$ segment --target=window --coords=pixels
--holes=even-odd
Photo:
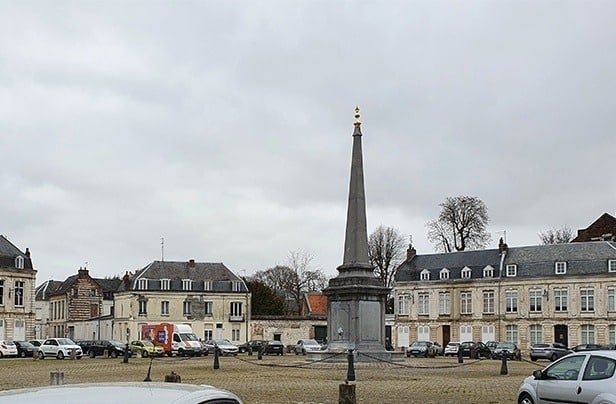
[[[230,315],[235,317],[238,316],[242,316],[242,303],[240,302],[231,302],[230,305]]]
[[[190,315],[191,313],[191,301],[189,300],[185,300],[183,303],[183,311],[184,315]]]
[[[556,262],[555,265],[555,274],[565,274],[566,272],[566,262]]]
[[[213,338],[213,330],[210,328],[206,328],[204,331],[204,339],[205,341],[212,340]]]
[[[576,380],[581,370],[586,357],[581,355],[579,356],[573,356],[565,358],[560,361],[554,365],[547,368],[544,372],[546,379],[575,380]]]
[[[580,290],[580,308],[582,312],[594,312],[594,289],[590,288],[585,288]]]
[[[530,305],[529,310],[532,312],[541,312],[542,310],[542,293],[543,293],[541,289],[533,289],[529,291],[529,299]]]
[[[0,305],[4,305],[4,280],[0,279]]]
[[[486,314],[494,314],[494,291],[484,291],[483,294],[483,313]]]
[[[594,344],[595,342],[595,329],[594,325],[582,325],[581,328],[581,343],[584,344]]]
[[[430,329],[429,325],[419,325],[418,328],[418,340],[423,341],[430,341]]]
[[[424,281],[429,280],[430,280],[430,272],[426,269],[425,269],[421,271],[420,276],[420,280]]]
[[[568,306],[568,290],[566,289],[554,289],[554,308],[555,312],[567,312]]]
[[[461,325],[459,329],[460,337],[460,341],[471,341],[473,340],[472,331],[472,326],[470,325]]]
[[[518,344],[518,326],[516,325],[507,325],[506,328],[506,342],[515,343],[513,344]]]
[[[183,279],[182,282],[182,289],[186,291],[188,291],[192,290],[192,280],[190,279]]]
[[[616,260],[608,260],[608,271],[611,272],[616,272]]]
[[[96,297],[97,295],[97,290],[93,288],[92,287],[89,291],[89,296],[92,297]]]
[[[608,343],[611,344],[616,344],[616,325],[609,325],[608,330]]]
[[[169,315],[169,301],[162,301],[161,304],[161,314],[164,315]]]
[[[240,292],[241,290],[241,282],[239,281],[232,281],[232,291],[236,292]]]
[[[494,275],[494,268],[491,266],[489,265],[485,267],[483,271],[483,277],[486,278],[492,278]]]
[[[212,290],[212,286],[213,282],[210,280],[206,281],[204,281],[204,290],[206,291],[210,291]]]
[[[461,272],[461,278],[464,279],[470,279],[471,277],[472,272],[470,268],[468,267],[464,267]]]
[[[15,268],[18,269],[23,269],[24,267],[24,258],[21,256],[17,256],[15,259]]]
[[[439,314],[442,315],[449,315],[451,314],[450,303],[450,296],[451,296],[449,292],[440,292],[439,295]]]
[[[240,330],[239,326],[234,325],[232,329],[232,342],[236,342],[240,341]]]
[[[147,290],[148,288],[148,280],[146,279],[139,279],[138,282],[138,289],[141,290]]]
[[[429,313],[429,294],[427,293],[418,293],[418,314],[421,315],[428,315]]]
[[[447,268],[443,268],[439,273],[439,278],[442,280],[448,280],[450,277],[450,272]]]
[[[208,302],[204,302],[204,314],[210,316],[212,315],[213,311],[213,302],[209,301]]]
[[[15,281],[14,284],[14,305],[17,306],[24,306],[24,281]]]
[[[481,341],[491,341],[495,340],[495,326],[493,325],[483,325],[482,328],[482,336]]]
[[[147,301],[145,300],[140,300],[139,303],[139,314],[142,315],[143,315],[147,314]]]
[[[506,266],[506,276],[509,277],[516,277],[517,273],[517,265],[515,264],[510,264]]]
[[[460,313],[463,314],[472,314],[472,297],[471,292],[461,292],[460,295]]]
[[[607,293],[607,301],[608,311],[616,311],[616,288],[608,288]]]
[[[590,355],[590,357],[583,376],[583,380],[601,380],[610,378],[613,376],[616,369],[616,362],[612,359],[601,356]]]
[[[408,295],[403,294],[398,296],[398,314],[401,315],[409,315],[409,299]]]
[[[530,345],[532,346],[536,344],[541,343],[543,342],[542,333],[542,325],[540,324],[534,324],[530,326]]]
[[[507,290],[506,292],[505,290],[506,309],[506,313],[516,313],[518,310],[518,291],[516,290]]]
[[[169,290],[170,288],[170,279],[161,279],[161,290]]]

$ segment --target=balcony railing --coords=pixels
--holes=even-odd
[[[229,317],[229,321],[232,322],[243,322],[244,320],[244,315],[240,314],[241,315],[230,315]]]

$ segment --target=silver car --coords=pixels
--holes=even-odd
[[[314,339],[303,339],[298,341],[294,348],[295,355],[303,354],[304,356],[308,352],[318,351],[322,350],[322,346]]]
[[[572,352],[564,344],[555,342],[553,343],[539,343],[532,346],[530,353],[530,359],[535,362],[538,359],[547,359],[553,361],[568,354]]]
[[[609,351],[601,350],[576,353],[561,358],[543,370],[535,370],[532,376],[526,378],[522,383],[518,392],[518,403],[523,404],[559,403],[588,403],[595,404],[616,402],[616,351]]]

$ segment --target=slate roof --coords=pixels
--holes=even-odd
[[[509,247],[504,261],[503,271],[509,263],[517,265],[517,273],[516,278],[525,277],[568,276],[576,275],[607,274],[608,260],[616,260],[616,243],[608,241],[588,242],[516,247]],[[450,270],[450,280],[461,280],[461,270],[467,266],[472,270],[471,279],[483,279],[483,270],[488,264],[494,268],[494,278],[499,276],[500,258],[499,249],[490,249],[439,254],[417,255],[410,260],[405,262],[399,267],[396,282],[420,281],[420,273],[425,269],[430,270],[430,281],[439,280],[439,274],[442,267]],[[566,275],[555,275],[555,262],[567,262]]]
[[[240,293],[246,293],[248,290],[243,280],[237,276],[222,263],[202,263],[191,261],[187,262],[183,261],[154,261],[131,277],[129,287],[123,282],[118,290],[138,290],[138,279],[148,279],[148,290],[160,290],[160,279],[170,279],[170,291],[179,291],[186,292],[182,287],[182,280],[189,279],[193,281],[192,287],[192,291],[206,291],[203,283],[212,281],[212,288],[208,291],[225,292],[232,292],[232,281],[240,282]]]
[[[605,213],[585,229],[579,229],[577,232],[577,236],[571,242],[582,242],[594,240],[603,240],[605,236],[609,240],[616,240],[616,218],[607,213]]]
[[[61,281],[57,281],[49,280],[38,286],[35,291],[35,300],[46,300],[52,295],[56,292],[63,282]]]
[[[22,256],[24,259],[24,269],[32,270],[33,268],[31,258],[26,255],[25,253],[20,250],[3,235],[0,235],[0,267],[7,268],[15,268],[15,258],[18,256]]]

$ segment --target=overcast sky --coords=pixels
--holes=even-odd
[[[482,199],[488,208],[494,248],[504,229],[509,246],[538,245],[538,232],[566,225],[575,230],[586,227],[605,212],[616,214],[615,154],[616,150],[616,2],[610,1],[92,1],[0,1],[0,192],[0,231],[22,250],[29,246],[40,283],[48,279],[64,280],[86,264],[93,277],[118,275],[161,259],[164,237],[164,259],[222,262],[239,276],[285,263],[291,250],[312,255],[314,265],[333,277],[342,263],[352,140],[354,106],[361,107],[368,233],[382,223],[412,237],[419,254],[434,252],[424,225],[436,217],[446,196],[470,195]]]

